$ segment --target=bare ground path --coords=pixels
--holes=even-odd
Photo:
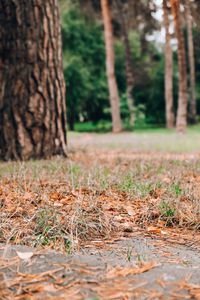
[[[199,299],[200,295],[200,251],[195,247],[180,245],[172,246],[162,245],[161,247],[151,238],[144,238],[138,235],[121,240],[102,248],[96,247],[82,249],[82,252],[71,255],[63,254],[53,251],[37,250],[22,246],[11,246],[1,247],[1,277],[3,285],[1,287],[1,299],[106,299]],[[26,261],[18,257],[24,252],[34,253],[32,257]]]
[[[69,137],[70,157],[67,161],[58,158],[54,161],[44,162],[31,162],[27,165],[8,163],[1,163],[1,185],[0,190],[1,210],[0,247],[0,299],[103,299],[200,299],[200,208],[199,204],[200,190],[200,158],[198,145],[193,149],[190,144],[191,137],[183,137],[156,135],[136,136],[132,134],[116,135],[98,135],[78,134]],[[73,244],[68,244],[66,249],[58,247],[66,241],[66,234],[71,238]],[[59,251],[48,250],[53,246]],[[62,254],[65,249],[69,254]],[[63,234],[63,226],[66,230]]]

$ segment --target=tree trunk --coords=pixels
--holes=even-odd
[[[170,23],[169,22],[169,17],[167,4],[167,0],[163,0],[164,23],[165,31],[165,100],[166,120],[166,126],[169,130],[170,129],[174,127],[174,120],[175,120],[174,116],[173,95],[173,60],[172,49],[170,44],[171,36],[170,38],[169,27]]]
[[[59,14],[58,0],[48,0],[44,1],[36,0],[10,0],[6,1],[0,0],[0,83],[0,158],[7,160],[11,159],[22,160],[27,160],[31,158],[47,158],[57,154],[67,154],[66,143],[66,119],[65,96],[65,86],[62,63],[62,51],[61,32]]]
[[[104,33],[105,37],[106,53],[106,68],[108,83],[110,97],[111,109],[112,118],[113,132],[121,132],[122,130],[122,124],[120,114],[120,103],[119,98],[118,89],[115,76],[115,60],[114,51],[113,34],[111,18],[109,9],[108,0],[101,0],[101,5],[104,22]]]
[[[131,126],[133,126],[135,121],[135,117],[134,96],[134,82],[133,65],[133,61],[131,53],[131,47],[129,37],[129,33],[127,21],[126,17],[128,14],[124,12],[123,6],[121,2],[121,0],[117,0],[116,2],[118,10],[118,13],[122,30],[124,42],[125,54],[126,75],[126,90],[127,102],[129,110],[130,115],[130,119],[129,121]]]
[[[191,2],[190,3],[191,14],[194,22],[198,29],[199,31],[200,29],[200,20],[199,16],[200,12],[200,5],[199,0],[195,0],[197,1]]]
[[[179,0],[169,0],[171,1],[172,11],[174,17],[174,21],[177,39],[178,41],[178,54],[179,76],[179,84],[178,103],[178,107],[176,123],[176,129],[177,133],[184,133],[186,132],[187,122],[187,104],[188,100],[187,89],[187,79],[186,62],[186,58],[184,40],[183,32],[181,24],[180,7],[180,5]]]
[[[196,104],[195,85],[195,70],[194,51],[193,39],[192,26],[192,19],[190,6],[190,2],[189,0],[185,0],[186,19],[187,25],[187,30],[188,50],[189,63],[190,71],[190,100],[189,119],[190,123],[194,124],[195,122],[196,124]]]

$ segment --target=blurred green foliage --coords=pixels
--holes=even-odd
[[[63,46],[64,72],[67,89],[66,96],[68,124],[71,130],[78,130],[85,127],[76,123],[86,122],[97,131],[101,128],[106,131],[111,129],[110,122],[111,120],[109,98],[105,66],[105,49],[103,25],[83,13],[77,4],[73,4],[66,0],[62,4],[62,26]],[[158,124],[164,126],[165,122],[164,81],[164,55],[162,49],[159,50],[152,42],[148,42],[144,52],[142,49],[140,34],[132,31],[130,35],[131,48],[134,65],[134,72],[135,82],[134,95],[136,110],[136,118],[135,127],[145,127],[149,124]],[[126,97],[125,59],[123,42],[119,39],[115,39],[115,64],[116,74],[120,97],[121,113],[125,129],[133,129],[128,125],[129,113]],[[174,97],[175,111],[177,107],[178,81],[177,55],[174,51]],[[195,55],[197,67],[200,69],[200,48],[198,44],[200,35],[194,32],[196,37],[195,44]],[[197,97],[200,98],[200,88],[197,86]],[[197,72],[197,79],[200,80],[200,72]]]
[[[89,18],[80,14],[76,4],[71,4],[62,17],[63,54],[64,62],[64,72],[67,89],[67,104],[68,118],[70,129],[73,129],[73,124],[78,121],[92,121],[94,122],[104,117],[104,107],[109,107],[107,85],[105,69],[105,49],[103,33],[99,26],[90,22]]]

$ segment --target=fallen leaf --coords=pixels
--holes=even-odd
[[[16,251],[17,254],[20,259],[24,260],[28,260],[33,256],[34,252],[22,252]]]

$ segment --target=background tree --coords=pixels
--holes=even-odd
[[[187,32],[188,52],[189,63],[190,75],[190,85],[189,96],[190,102],[189,100],[190,105],[189,112],[189,120],[192,124],[196,123],[196,104],[195,85],[195,70],[194,51],[193,39],[192,24],[192,18],[190,6],[190,2],[189,0],[185,0],[186,21],[187,25]]]
[[[156,6],[153,0],[145,1],[136,1],[128,0],[124,1],[120,0],[120,1],[125,11],[125,19],[127,26],[131,51],[131,60],[134,61],[134,68],[131,68],[134,76],[134,94],[136,122],[136,127],[138,123],[137,116],[140,115],[140,107],[143,107],[149,116],[148,119],[154,120],[152,113],[154,110],[152,104],[150,104],[150,93],[153,97],[153,92],[149,90],[152,86],[150,82],[152,80],[151,76],[152,72],[151,71],[158,61],[157,50],[154,44],[148,41],[148,38],[155,30],[160,29],[156,20],[153,16],[153,13],[156,12]],[[124,41],[124,35],[122,23],[122,13],[119,14],[119,10],[116,1],[109,1],[109,6],[112,16],[112,22],[114,35],[116,74],[120,97],[121,105],[121,114],[124,120],[125,118],[127,126],[130,119],[130,110],[127,104],[127,96],[126,84],[127,78],[126,73],[122,69],[126,63],[126,55]],[[102,24],[102,17],[100,14],[100,1],[96,0],[74,0],[78,3],[79,1],[82,13],[88,13],[89,10],[90,17],[100,24]],[[163,107],[159,117],[157,113],[155,119],[164,122],[164,107],[156,102],[155,106]],[[159,89],[162,95],[159,95],[163,105],[163,90]]]
[[[104,30],[106,49],[106,70],[108,82],[110,98],[111,108],[112,120],[113,128],[113,132],[118,132],[122,131],[122,124],[120,114],[120,106],[118,90],[117,84],[115,76],[115,61],[114,48],[113,37],[112,24],[111,17],[109,9],[108,0],[101,0],[102,13],[104,22]]]
[[[131,51],[131,46],[129,38],[129,10],[129,6],[128,5],[124,6],[121,1],[122,0],[115,0],[118,12],[118,17],[121,27],[125,52],[125,60],[126,80],[126,92],[127,102],[129,110],[130,115],[130,119],[129,121],[131,126],[133,126],[135,121],[135,117],[134,96],[134,84],[133,63],[133,59]]]
[[[25,2],[18,0],[5,2],[0,0],[0,32],[1,36],[0,51],[0,79],[1,83],[0,88],[0,157],[4,159],[15,159],[26,160],[32,158],[47,158],[56,154],[67,154],[66,143],[66,120],[65,97],[65,85],[62,64],[62,48],[58,1],[56,0],[42,2],[37,0],[33,2],[29,0]]]
[[[178,103],[178,107],[176,123],[176,131],[179,133],[184,133],[186,132],[187,122],[187,104],[188,100],[187,89],[187,79],[186,62],[186,58],[184,40],[183,32],[181,22],[180,9],[180,5],[179,0],[170,0],[171,2],[172,11],[174,18],[174,20],[176,35],[178,42],[178,54],[179,76],[179,86]]]
[[[105,131],[111,130],[112,126],[111,121],[111,113],[107,83],[105,65],[105,49],[103,24],[101,10],[101,4],[99,0],[62,0],[62,22],[65,78],[67,85],[67,93],[68,119],[71,127],[73,122],[75,130],[82,131],[86,130]],[[157,126],[164,126],[166,121],[165,114],[165,69],[164,44],[162,40],[158,41],[160,34],[160,30],[163,25],[160,21],[155,19],[157,9],[162,9],[162,7],[156,7],[153,1],[143,1],[121,0],[124,10],[128,12],[128,36],[130,44],[131,59],[134,63],[134,68],[132,68],[134,76],[134,93],[135,115],[136,118],[134,128],[140,127]],[[109,1],[109,6],[112,17],[112,24],[114,36],[115,60],[115,72],[120,100],[120,110],[124,128],[128,129],[132,129],[129,124],[130,118],[129,108],[127,104],[125,60],[126,56],[124,44],[124,36],[121,23],[121,13],[120,16],[116,5],[116,1]],[[177,111],[178,87],[178,69],[177,50],[174,43],[174,35],[171,35],[171,43],[173,51],[173,81],[174,115]],[[195,57],[196,81],[198,83],[200,79],[200,35],[195,18],[193,18],[194,24],[193,28]],[[197,112],[200,112],[199,104],[200,98],[200,85],[196,83]],[[196,1],[192,1],[191,6],[198,4]],[[185,20],[182,15],[182,22]],[[169,17],[171,20],[171,13]]]
[[[190,3],[191,12],[193,19],[193,20],[196,24],[199,29],[200,29],[200,20],[199,16],[200,12],[200,2],[199,0],[195,0],[191,2]]]
[[[170,45],[171,37],[169,32],[170,20],[169,22],[168,2],[167,0],[163,0],[163,14],[164,18],[165,36],[165,100],[166,120],[166,127],[169,129],[174,127],[174,123],[175,119],[174,116],[173,95],[173,60],[171,44]]]

